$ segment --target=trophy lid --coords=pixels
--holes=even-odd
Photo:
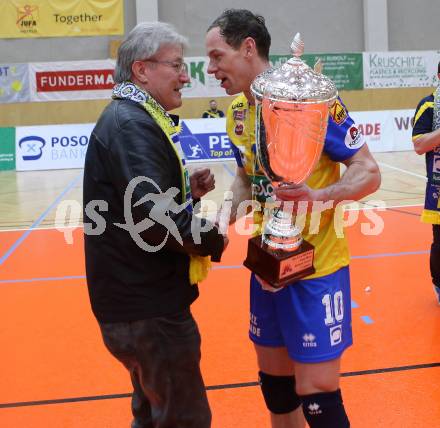
[[[293,57],[280,66],[271,68],[256,77],[251,86],[251,91],[254,97],[261,102],[264,97],[274,101],[310,104],[329,102],[333,101],[338,95],[335,84],[327,77],[320,73],[315,71],[302,61],[299,57],[303,54],[304,48],[304,44],[299,33],[297,33],[292,41],[291,48]]]

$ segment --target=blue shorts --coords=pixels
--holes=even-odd
[[[250,308],[250,340],[259,345],[273,347],[286,347],[291,358],[296,361],[306,363],[313,363],[331,360],[339,357],[352,343],[351,316],[351,304],[349,270],[348,266],[340,269],[334,273],[323,277],[306,280],[300,280],[274,293],[263,289],[253,273],[251,277]]]

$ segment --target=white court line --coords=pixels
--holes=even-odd
[[[384,166],[389,168],[395,170],[405,173],[409,175],[424,179],[426,181],[427,181],[427,177],[416,173],[396,167],[393,166],[383,162],[377,162],[380,166]]]
[[[367,204],[371,201],[359,201],[358,204],[362,204],[363,206],[362,207],[352,208],[345,208],[345,211],[362,211],[378,209],[378,208],[382,209],[393,209],[404,208],[419,207],[424,206],[424,204],[420,204],[400,205],[395,205],[391,206],[381,207],[370,205]]]
[[[83,224],[81,224],[75,227],[69,226],[49,227],[39,227],[31,229],[34,231],[39,230],[60,230],[61,232],[61,229],[71,229],[73,230],[77,228],[83,228]],[[0,232],[17,231],[26,231],[30,228],[17,228],[13,229],[0,229]]]

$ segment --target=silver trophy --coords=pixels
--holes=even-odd
[[[256,141],[258,161],[264,173],[275,187],[290,184],[300,184],[306,181],[317,165],[323,149],[327,129],[329,110],[337,98],[337,89],[330,79],[306,65],[300,58],[304,50],[304,44],[299,33],[294,38],[291,46],[293,57],[279,67],[272,68],[256,77],[251,86],[252,93],[256,100]],[[280,287],[313,273],[314,247],[302,238],[299,228],[295,224],[295,216],[279,208],[274,211],[264,228],[262,236],[249,239],[248,253],[244,264],[275,287]]]

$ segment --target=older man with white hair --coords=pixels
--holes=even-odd
[[[112,102],[105,108],[92,133],[86,157],[84,176],[84,197],[85,251],[87,280],[92,310],[98,321],[106,347],[129,371],[134,389],[132,398],[133,428],[210,428],[211,416],[200,368],[200,335],[189,306],[198,296],[197,283],[205,277],[211,260],[218,261],[227,242],[215,226],[193,214],[193,202],[214,188],[214,179],[208,168],[189,176],[178,138],[178,118],[167,112],[181,105],[181,90],[189,80],[183,57],[186,40],[167,23],[139,23],[121,44],[118,53]]]

